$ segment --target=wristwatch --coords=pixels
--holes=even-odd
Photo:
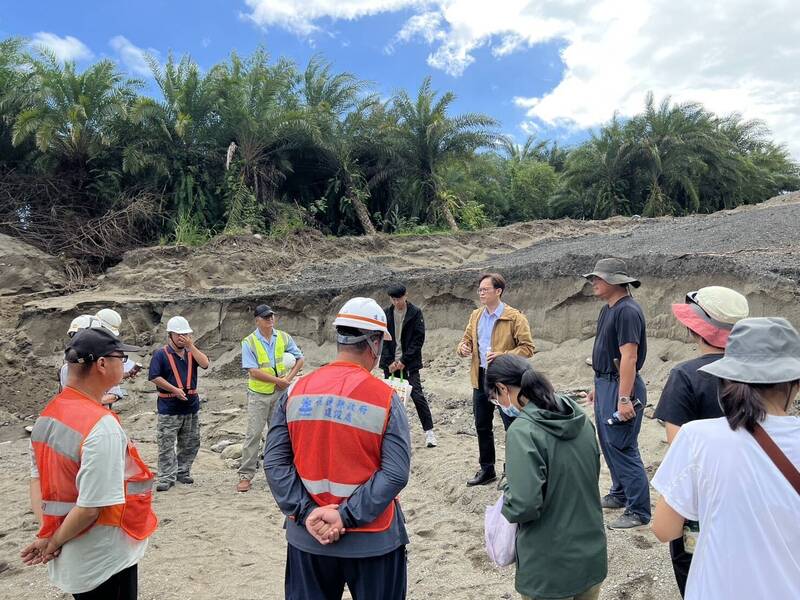
[[[626,396],[620,396],[618,400],[620,404],[629,404],[632,402],[631,401],[630,397]]]

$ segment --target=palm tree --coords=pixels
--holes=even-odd
[[[593,216],[598,219],[625,213],[629,210],[629,199],[627,195],[629,188],[628,178],[631,171],[635,148],[626,137],[622,126],[615,116],[609,125],[602,128],[599,134],[593,134],[589,141],[571,153],[567,159],[564,174],[567,185],[579,195],[582,191],[586,192],[594,205]]]
[[[209,82],[208,76],[203,75],[198,65],[187,55],[176,61],[171,54],[163,68],[153,56],[146,57],[162,98],[139,97],[131,110],[130,120],[135,129],[131,131],[123,155],[123,170],[172,198],[172,211],[175,217],[176,229],[197,228],[214,223],[222,211],[215,195],[216,184],[214,175],[222,172],[223,162],[218,151],[221,144],[218,138],[219,129],[218,98]]]
[[[423,81],[415,100],[403,90],[394,98],[393,108],[398,118],[398,126],[395,133],[395,144],[409,171],[409,176],[413,182],[412,187],[417,193],[424,207],[438,207],[452,231],[458,231],[458,226],[453,215],[453,196],[442,189],[440,171],[448,161],[468,159],[477,149],[493,146],[499,137],[489,129],[498,126],[497,121],[486,115],[471,113],[451,117],[446,114],[456,97],[452,92],[446,92],[437,99],[437,92],[432,90],[430,76]]]
[[[375,109],[378,101],[374,95],[363,96],[368,84],[349,73],[331,74],[331,64],[316,55],[310,61],[301,80],[301,93],[309,118],[315,125],[319,134],[316,144],[323,164],[332,174],[328,192],[341,193],[344,202],[352,207],[365,234],[375,234],[376,230],[366,205],[370,197],[368,184],[359,162],[359,153],[372,144],[369,126],[369,113]]]
[[[259,48],[250,58],[242,59],[234,53],[229,60],[214,67],[209,76],[220,100],[219,113],[225,147],[233,150],[226,162],[236,159],[240,164],[241,184],[250,189],[261,210],[270,208],[276,199],[279,188],[293,169],[289,156],[290,151],[308,145],[308,140],[319,138],[313,124],[309,122],[297,98],[295,88],[298,78],[294,65],[284,59],[270,66],[268,53]]]
[[[102,60],[78,74],[74,62],[59,63],[52,51],[41,49],[39,59],[31,59],[28,64],[32,83],[27,107],[18,114],[12,130],[12,141],[16,147],[32,137],[38,150],[57,165],[59,171],[75,178],[80,186],[86,180],[91,164],[118,141],[119,124],[123,121],[134,99],[134,90],[141,85],[139,81],[124,78],[111,60]]]

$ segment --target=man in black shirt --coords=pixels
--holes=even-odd
[[[392,375],[405,377],[411,387],[411,396],[425,434],[427,448],[437,447],[437,442],[433,427],[432,412],[421,385],[420,370],[422,366],[422,349],[425,339],[425,325],[422,310],[407,300],[407,290],[403,284],[395,284],[386,289],[393,305],[384,309],[387,320],[387,327],[392,340],[383,342],[380,364],[386,378]]]
[[[710,286],[688,294],[684,303],[671,305],[673,313],[680,323],[687,327],[693,341],[697,343],[700,356],[676,365],[671,372],[663,390],[654,417],[665,422],[667,442],[671,443],[683,424],[695,420],[723,417],[718,397],[718,379],[698,369],[723,357],[729,333],[737,321],[748,316],[749,310],[746,298],[734,290],[717,286]],[[670,542],[670,552],[676,579],[680,592],[683,597],[693,554],[686,552],[682,537]]]
[[[613,529],[630,529],[644,527],[651,519],[649,483],[638,448],[638,438],[646,402],[646,390],[644,382],[638,374],[646,358],[647,347],[645,319],[641,307],[630,295],[628,286],[639,287],[640,280],[628,276],[625,262],[616,258],[608,258],[598,261],[593,271],[583,276],[591,282],[594,295],[606,303],[600,312],[592,355],[592,365],[595,372],[594,388],[588,398],[595,403],[596,424],[600,446],[611,475],[612,483],[610,491],[601,501],[604,508],[625,508],[625,512],[607,526]]]

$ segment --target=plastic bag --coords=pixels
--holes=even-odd
[[[517,529],[517,524],[512,524],[502,515],[503,495],[501,495],[497,502],[492,506],[487,507],[485,513],[485,541],[487,554],[492,562],[499,566],[507,566],[513,564],[516,558],[516,550],[515,546]]]
[[[406,406],[407,401],[410,397],[412,386],[404,379],[402,375],[399,376],[391,375],[386,381],[395,391],[398,395],[404,406]]]

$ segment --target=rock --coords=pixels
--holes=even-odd
[[[227,408],[229,409],[225,409],[214,411],[212,411],[211,415],[232,415],[237,413],[241,411],[241,409],[239,408]]]
[[[585,360],[585,364],[591,366],[593,365],[591,357],[587,357]]]
[[[221,455],[223,459],[236,459],[241,458],[242,452],[243,444],[239,443],[229,445],[223,449]]]
[[[232,440],[224,439],[211,446],[211,450],[214,452],[220,453],[226,448],[236,443]]]

